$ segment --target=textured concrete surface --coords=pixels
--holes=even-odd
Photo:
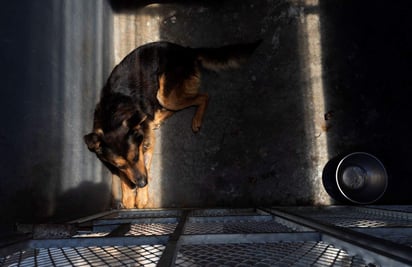
[[[204,72],[202,90],[210,94],[210,103],[201,133],[191,133],[190,124],[195,109],[190,108],[175,114],[157,131],[158,143],[153,161],[150,195],[154,207],[167,207],[285,205],[304,205],[327,204],[332,202],[322,186],[322,169],[328,161],[348,152],[359,150],[370,152],[379,157],[387,167],[390,178],[389,189],[382,202],[391,203],[408,203],[412,201],[408,186],[411,175],[410,163],[411,159],[409,92],[411,88],[412,34],[409,16],[412,10],[406,2],[317,0],[215,1],[80,1],[58,0],[40,4],[32,1],[7,2],[1,9],[0,40],[2,72],[0,146],[2,153],[0,195],[4,222],[66,219],[108,208],[110,179],[107,171],[83,143],[82,136],[91,130],[93,110],[102,85],[114,65],[136,46],[156,40],[166,40],[193,47],[212,46],[263,39],[263,43],[243,68],[220,73]]]
[[[203,72],[202,90],[210,94],[210,102],[202,130],[198,135],[191,132],[190,125],[194,110],[188,109],[175,114],[158,132],[158,144],[152,170],[153,182],[150,186],[150,194],[154,207],[233,206],[246,206],[280,204],[330,204],[329,197],[323,189],[321,178],[322,169],[327,160],[327,151],[317,151],[312,143],[323,134],[319,123],[323,118],[322,107],[314,107],[312,90],[322,90],[314,82],[322,79],[321,72],[313,73],[310,64],[315,62],[320,70],[320,52],[309,51],[308,36],[314,36],[315,49],[320,49],[319,21],[308,21],[304,5],[283,1],[225,1],[216,6],[200,2],[185,5],[173,4],[154,4],[139,8],[122,9],[114,18],[114,35],[119,45],[115,45],[117,62],[133,48],[149,41],[166,40],[193,47],[206,46],[214,47],[232,43],[253,41],[259,39],[265,40],[247,64],[241,69],[218,73]]]
[[[1,224],[17,221],[36,221],[62,219],[89,214],[105,209],[109,204],[110,181],[101,166],[87,150],[82,139],[84,133],[90,130],[91,116],[102,84],[112,65],[109,61],[111,57],[111,9],[107,1],[24,1],[4,3],[0,11],[0,71],[2,79],[0,113],[2,125],[0,131],[1,171],[0,197],[1,209]]]
[[[189,126],[194,110],[190,109],[177,113],[158,132],[158,144],[152,170],[151,198],[154,207],[287,205],[302,204],[327,204],[335,202],[325,192],[321,179],[324,165],[347,153],[360,150],[374,153],[384,162],[390,175],[390,186],[383,202],[409,202],[410,198],[404,186],[409,179],[407,148],[409,125],[404,123],[410,113],[406,105],[396,105],[398,101],[407,101],[406,93],[410,79],[406,71],[410,68],[408,47],[411,43],[410,27],[406,22],[410,9],[406,3],[389,4],[385,1],[358,3],[354,1],[289,1],[285,0],[251,1],[197,1],[178,3],[171,1],[156,2],[112,1],[115,12],[114,21],[115,63],[135,47],[150,41],[167,40],[189,46],[212,46],[263,39],[262,44],[243,69],[219,73],[203,73],[202,91],[209,92],[211,99],[203,128],[197,136],[191,132]]]

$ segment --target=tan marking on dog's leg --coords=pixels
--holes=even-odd
[[[122,198],[122,203],[124,207],[125,208],[130,209],[135,207],[135,198],[136,192],[135,190],[130,188],[127,183],[126,183],[121,179]]]
[[[198,93],[199,88],[200,84],[200,76],[195,75],[183,81],[183,83],[178,86],[167,89],[168,94],[165,94],[165,86],[174,86],[172,85],[166,85],[166,77],[164,74],[159,77],[159,89],[156,96],[160,104],[165,108],[169,110],[176,111],[187,108],[187,107],[196,106],[197,109],[192,121],[192,130],[197,133],[200,129],[207,106],[208,102],[208,95],[206,94]]]
[[[119,209],[123,208],[122,206],[122,202],[121,198],[122,198],[121,188],[121,184],[120,177],[114,174],[112,174],[112,186],[111,190],[112,196],[112,202],[111,204],[113,209]]]
[[[150,171],[152,158],[155,144],[155,135],[153,130],[153,126],[154,122],[151,122],[148,127],[148,128],[145,133],[144,148],[144,161],[148,176]]]
[[[136,193],[136,208],[145,208],[149,207],[149,202],[150,204],[149,197],[149,188],[150,182],[149,185],[146,186],[142,188],[137,188]]]
[[[168,110],[164,108],[161,109],[156,111],[155,113],[155,117],[154,117],[152,129],[156,129],[160,127],[160,126],[163,122],[164,121],[174,114],[174,111]]]
[[[150,171],[152,158],[154,149],[155,141],[155,137],[154,133],[152,129],[152,125],[149,125],[148,129],[145,134],[145,141],[144,141],[146,145],[144,153],[144,157],[145,165],[147,172],[148,185],[143,188],[137,188],[136,191],[136,207],[139,208],[146,208],[151,206],[151,203],[149,193],[149,187],[151,183],[151,176]]]

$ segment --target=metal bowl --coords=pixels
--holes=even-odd
[[[345,198],[354,203],[359,204],[370,204],[380,199],[386,191],[388,182],[388,176],[385,168],[379,159],[372,155],[364,152],[355,152],[344,157],[339,163],[336,170],[336,182],[339,190]]]

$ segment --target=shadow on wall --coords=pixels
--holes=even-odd
[[[0,130],[0,143],[2,176],[0,190],[1,214],[10,214],[9,218],[2,215],[2,221],[13,223],[17,218],[29,222],[45,219],[55,219],[66,211],[57,209],[63,206],[61,202],[66,194],[78,190],[78,198],[86,202],[96,204],[94,212],[104,209],[109,203],[107,198],[85,199],[83,187],[101,189],[106,187],[109,182],[106,172],[102,172],[101,166],[89,152],[83,142],[82,136],[91,129],[93,109],[108,69],[111,48],[109,40],[111,28],[110,7],[105,0],[88,1],[50,0],[41,3],[30,1],[9,2],[2,4],[0,19],[0,39],[2,80],[0,114],[3,127]],[[73,216],[79,216],[84,210],[79,206],[78,214],[73,208]]]
[[[14,219],[10,223],[16,222],[33,223],[51,223],[64,222],[93,214],[97,212],[96,207],[101,207],[103,203],[108,203],[110,200],[110,189],[106,184],[89,182],[83,182],[77,187],[67,190],[63,193],[56,196],[51,196],[50,193],[43,191],[46,190],[50,191],[54,189],[47,182],[46,180],[43,187],[39,188],[35,186],[29,188],[21,189],[15,193],[10,202],[19,209],[14,209],[10,215]]]
[[[412,113],[409,94],[412,83],[410,72],[412,68],[412,26],[409,22],[412,8],[409,4],[403,1],[388,2],[384,1],[320,1],[322,15],[323,35],[323,64],[326,91],[325,98],[326,108],[330,113],[328,132],[328,149],[331,156],[357,151],[367,151],[379,157],[386,167],[389,175],[389,187],[381,203],[412,204],[412,197],[408,186],[412,171],[410,167],[412,144],[410,134],[412,126],[409,122]]]

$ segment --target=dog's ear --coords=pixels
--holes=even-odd
[[[93,152],[99,153],[101,150],[102,137],[101,134],[94,132],[93,132],[84,136],[84,140],[87,145],[89,150]]]

